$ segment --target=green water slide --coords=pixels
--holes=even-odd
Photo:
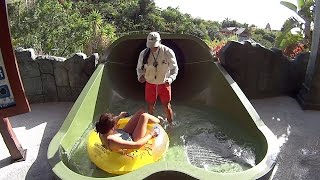
[[[219,63],[215,62],[210,50],[204,42],[194,36],[178,34],[161,34],[162,42],[174,50],[178,61],[179,71],[176,81],[172,84],[173,106],[181,104],[200,104],[207,107],[207,111],[217,111],[229,115],[233,118],[224,119],[226,126],[233,127],[235,133],[245,134],[255,142],[255,165],[242,171],[234,172],[216,172],[197,167],[185,160],[163,160],[144,167],[133,172],[118,176],[96,172],[86,173],[77,172],[71,163],[73,149],[85,135],[88,130],[96,120],[99,115],[109,109],[115,101],[119,99],[143,102],[144,96],[144,85],[139,83],[136,76],[136,65],[139,54],[145,47],[147,34],[131,34],[121,37],[108,48],[90,79],[73,106],[60,129],[54,137],[49,146],[47,157],[54,173],[58,179],[134,179],[161,179],[165,178],[186,179],[224,179],[228,180],[241,179],[268,179],[275,164],[279,150],[276,137],[263,122],[249,101],[236,83]],[[186,154],[183,150],[178,152],[183,153],[182,158]]]

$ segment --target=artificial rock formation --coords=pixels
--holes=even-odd
[[[303,83],[309,56],[309,53],[299,55],[296,59],[292,60],[284,56],[281,50],[275,49],[268,49],[263,47],[258,44],[253,44],[246,41],[242,43],[231,41],[223,48],[219,59],[221,63],[234,80],[239,86],[248,98],[261,98],[287,95],[295,97],[301,88]]]
[[[84,54],[80,53],[75,54],[73,57],[67,59],[65,58],[50,56],[36,56],[33,49],[18,49],[15,51],[20,73],[27,97],[30,103],[36,103],[58,101],[75,101],[85,85],[94,71],[99,57],[96,53],[89,57]]]

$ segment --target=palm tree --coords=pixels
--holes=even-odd
[[[222,22],[222,28],[230,27],[230,23],[231,19],[227,18],[225,18]]]
[[[282,1],[279,3],[286,7],[295,12],[304,22],[300,22],[299,20],[294,17],[291,17],[286,21],[281,30],[282,32],[282,37],[283,37],[294,28],[298,27],[303,31],[304,35],[304,37],[308,45],[310,45],[311,41],[311,30],[310,25],[312,21],[313,23],[314,18],[313,15],[313,11],[315,4],[315,0],[297,0],[297,4],[296,5],[286,1]]]

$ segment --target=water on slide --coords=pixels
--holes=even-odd
[[[231,126],[226,123],[229,117],[221,112],[210,110],[206,107],[202,105],[173,105],[175,117],[173,127],[170,128],[165,122],[164,127],[169,135],[170,141],[169,149],[160,161],[187,161],[196,167],[203,168],[209,171],[224,173],[231,172],[237,172],[245,170],[255,166],[256,157],[255,152],[257,148],[253,138],[251,138],[244,133]],[[80,174],[88,176],[98,177],[115,176],[101,170],[92,163],[87,155],[86,142],[88,134],[93,129],[93,123],[74,146],[70,154],[69,164],[71,169]],[[139,107],[144,106],[143,102],[124,100],[120,100],[112,104],[109,111],[115,113],[122,111],[127,111],[133,113]],[[157,102],[155,114],[157,116],[164,117],[160,103]]]

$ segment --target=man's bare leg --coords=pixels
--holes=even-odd
[[[167,121],[168,121],[170,125],[172,125],[173,117],[173,113],[170,102],[166,103],[163,103],[163,107],[165,114],[166,112],[167,117]]]
[[[148,105],[148,113],[152,115],[154,115],[155,105],[155,101],[154,103],[150,103],[146,104]]]

